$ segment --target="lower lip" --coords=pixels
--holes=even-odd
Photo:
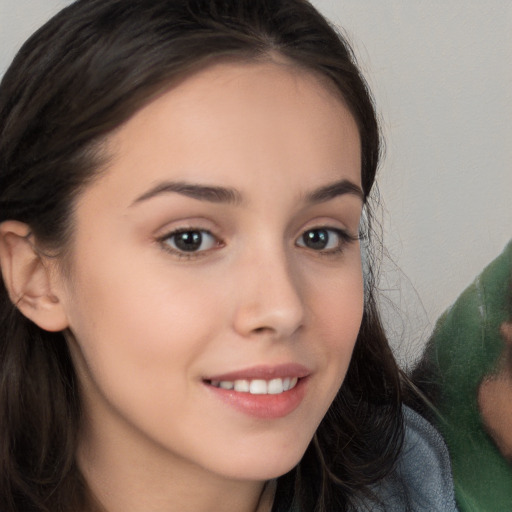
[[[300,378],[295,387],[288,391],[278,394],[263,394],[259,395],[246,392],[240,392],[215,387],[205,383],[209,390],[222,400],[227,403],[235,409],[245,414],[256,418],[265,419],[276,419],[284,417],[292,413],[301,403],[305,395],[306,390],[307,378]]]

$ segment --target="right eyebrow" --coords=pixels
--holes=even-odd
[[[340,196],[346,195],[347,194],[355,196],[364,202],[365,197],[362,188],[347,179],[342,179],[342,180],[323,186],[310,193],[306,196],[307,201],[311,203],[319,203],[326,202]]]
[[[242,195],[236,190],[231,188],[216,186],[202,185],[184,182],[165,181],[159,183],[138,197],[133,201],[132,206],[139,203],[160,195],[170,193],[176,193],[202,201],[217,203],[223,203],[236,205],[242,203]]]

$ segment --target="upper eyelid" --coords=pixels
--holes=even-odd
[[[153,231],[153,236],[156,238],[160,238],[184,231],[205,231],[213,234],[217,236],[222,231],[217,224],[207,218],[198,217],[187,219],[187,218],[175,220],[160,224],[158,228]]]

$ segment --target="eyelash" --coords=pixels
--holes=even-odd
[[[205,256],[210,250],[223,247],[225,243],[208,230],[197,228],[181,228],[168,233],[163,236],[158,238],[157,241],[162,247],[166,251],[180,258],[189,260]],[[295,243],[296,246],[310,250],[320,256],[334,256],[343,252],[348,244],[358,241],[360,237],[351,234],[345,230],[327,226],[320,226],[307,229],[301,234]],[[316,250],[309,247],[304,243],[298,243],[300,241],[304,242],[304,237],[309,233],[315,232],[323,232],[331,234],[333,233],[340,239],[334,248]],[[212,238],[212,246],[206,249],[189,251],[181,249],[175,246],[176,238],[182,234],[196,235],[200,234],[199,242],[202,246],[205,235]],[[168,240],[174,240],[173,248]],[[330,242],[330,235],[327,241]]]
[[[308,233],[319,232],[334,233],[339,239],[335,247],[327,249],[312,250],[320,256],[336,256],[343,252],[349,244],[353,243],[359,240],[360,236],[355,236],[343,229],[326,226],[319,226],[317,227],[309,228],[301,234],[296,243],[300,247],[309,248],[304,244],[299,244],[299,240],[304,240],[304,238]]]

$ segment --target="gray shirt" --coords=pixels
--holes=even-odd
[[[378,505],[366,503],[362,504],[361,509],[376,512],[408,511],[413,512],[456,512],[457,508],[455,503],[453,483],[449,455],[443,439],[434,427],[418,414],[409,408],[404,407],[405,435],[403,447],[395,471],[372,489],[382,503]]]

